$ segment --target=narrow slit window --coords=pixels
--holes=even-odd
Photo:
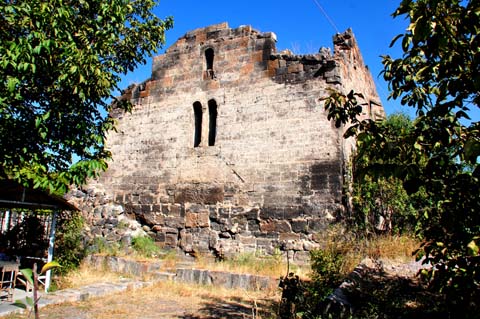
[[[212,99],[208,101],[209,117],[209,130],[208,145],[210,146],[214,146],[215,144],[216,139],[217,113],[217,105],[216,100]]]
[[[210,78],[212,79],[216,78],[215,77],[213,69],[214,55],[214,50],[211,48],[209,48],[205,50],[206,66],[207,73]]]
[[[197,101],[193,103],[194,117],[195,124],[194,141],[194,147],[196,147],[200,146],[201,141],[202,125],[202,114],[203,116],[202,106],[200,102]]]

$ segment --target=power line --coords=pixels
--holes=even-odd
[[[314,2],[322,13],[326,18],[327,20],[335,30],[338,33],[340,33],[338,29],[333,21],[328,15],[324,9],[317,0],[313,0]]]

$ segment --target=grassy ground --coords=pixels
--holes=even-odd
[[[170,282],[161,282],[152,287],[80,302],[47,307],[41,310],[41,318],[61,319],[120,318],[194,318],[198,319],[209,318],[254,318],[258,319],[275,318],[281,294],[280,290],[253,292],[238,290],[228,290],[215,287],[207,287]],[[420,313],[430,305],[406,298],[404,303],[397,302],[401,296],[400,292],[418,291],[411,287],[419,287],[415,281],[387,279],[378,274],[366,274],[365,290],[353,297],[368,311],[376,307],[380,313],[387,309],[405,310],[409,313]],[[329,240],[329,246],[340,245],[347,261],[344,272],[351,271],[365,255],[374,258],[393,259],[399,262],[412,261],[412,253],[418,246],[418,242],[409,237],[383,237],[368,241],[357,242],[351,239],[340,239],[336,237]],[[261,274],[276,277],[285,276],[287,267],[285,260],[278,255],[273,257],[259,256],[252,254],[241,254],[234,259],[213,263],[207,258],[198,258],[195,267],[237,272]],[[57,283],[59,289],[70,288],[101,282],[113,282],[121,280],[126,275],[118,274],[82,266],[79,270],[61,278]],[[180,260],[171,253],[163,254],[163,261],[173,269]],[[294,267],[294,271],[308,279],[308,267],[302,268]],[[27,318],[24,314],[5,318],[10,319]],[[421,291],[418,296],[427,296],[425,300],[432,299]],[[401,305],[394,309],[392,305]],[[409,311],[405,306],[415,310]]]
[[[148,288],[130,291],[75,303],[67,303],[40,309],[40,318],[57,319],[102,319],[167,318],[193,318],[197,319],[212,318],[256,318],[260,319],[273,318],[276,311],[278,296],[278,291],[249,292],[241,290],[229,290],[213,287],[190,285],[172,282],[162,282]],[[24,319],[26,315],[10,315],[4,319]]]
[[[94,269],[86,264],[82,264],[77,270],[69,272],[68,274],[61,277],[54,278],[54,289],[58,290],[70,288],[76,288],[82,286],[86,286],[97,283],[102,282],[106,282],[115,283],[127,277],[128,278],[132,277],[132,275],[115,273],[104,269]]]

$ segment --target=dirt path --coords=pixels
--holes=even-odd
[[[40,309],[40,318],[57,319],[109,319],[114,318],[128,319],[179,318],[192,319],[223,318],[236,319],[253,318],[255,313],[255,318],[271,318],[275,308],[275,300],[279,298],[271,292],[249,292],[238,290],[229,290],[210,287],[194,286],[169,282],[163,282],[150,287],[106,296],[99,298],[94,298],[81,302],[61,304]],[[25,315],[13,315],[5,318],[11,319],[25,318]]]

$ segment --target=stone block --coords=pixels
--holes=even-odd
[[[159,206],[160,208],[161,209],[157,211],[161,211],[163,215],[167,216],[171,214],[170,213],[169,205],[158,205],[154,205],[152,209],[155,210]]]
[[[295,240],[289,240],[285,241],[280,241],[284,244],[283,248],[288,251],[299,251],[303,250],[303,244],[301,241]]]
[[[155,226],[151,227],[151,230],[155,232],[161,232],[164,227],[161,225],[153,225]]]
[[[164,224],[165,220],[164,216],[158,213],[150,212],[146,212],[148,213],[143,213],[141,216],[142,221],[148,225],[151,225]]]
[[[233,207],[231,210],[231,216],[233,217],[238,216],[242,216],[244,215],[244,211],[245,211],[244,207]]]
[[[300,206],[286,206],[284,209],[284,218],[290,220],[298,218],[303,216],[304,214],[303,208]]]
[[[210,228],[215,231],[222,231],[223,226],[218,223],[213,221],[211,221],[210,224]]]
[[[186,230],[182,230],[180,233],[180,247],[186,252],[193,252],[193,238],[192,234],[187,232]]]
[[[209,212],[209,216],[210,220],[217,220],[219,219],[219,215],[217,210],[216,207],[213,206],[208,208]]]
[[[221,186],[205,184],[192,184],[188,185],[182,185],[177,188],[175,192],[175,203],[186,203],[190,202],[193,203],[214,204],[218,202],[222,202],[224,197],[224,192]]]
[[[161,243],[165,243],[166,239],[166,234],[161,232],[157,232],[159,233],[156,233],[154,238],[155,240],[156,241]]]
[[[178,235],[171,233],[166,233],[165,236],[165,240],[164,242],[167,247],[169,247],[173,248],[177,247],[178,241]]]
[[[247,230],[250,232],[256,232],[260,231],[260,226],[258,221],[254,220],[248,220],[248,225]]]
[[[273,69],[275,70],[279,68],[279,60],[269,60],[268,63],[268,69]]]
[[[303,64],[299,63],[295,63],[288,66],[288,70],[287,68],[288,73],[297,73],[302,72],[304,71]]]
[[[322,218],[315,218],[310,220],[309,220],[308,224],[309,232],[321,232],[325,231],[328,226],[328,223]]]
[[[209,222],[210,222],[209,218],[209,214],[208,212],[204,212],[198,213],[187,212],[186,214],[185,221],[185,227],[189,228],[204,227],[209,227]]]
[[[276,76],[280,76],[285,75],[288,71],[289,70],[285,67],[280,66],[280,67],[276,69]]]
[[[178,229],[185,227],[186,221],[186,219],[182,217],[168,216],[164,218],[164,224],[165,226],[173,228]]]
[[[291,230],[291,226],[287,221],[283,220],[269,220],[265,221],[261,221],[260,224],[260,231],[270,233],[274,232],[281,233],[290,232]]]
[[[257,207],[246,212],[245,215],[248,220],[259,220],[259,210]]]
[[[304,241],[303,244],[303,250],[306,251],[311,251],[320,248],[318,244],[311,241]]]
[[[183,206],[176,204],[170,206],[169,215],[171,216],[180,217],[184,217],[185,215],[185,210]]]
[[[219,234],[219,238],[229,239],[233,237],[232,236],[229,232],[222,232]]]
[[[295,263],[302,264],[306,264],[310,262],[310,255],[308,251],[295,251],[294,255],[293,256],[293,260]]]
[[[292,231],[293,231],[296,233],[306,233],[308,230],[308,221],[305,219],[299,218],[301,219],[292,219],[290,223],[292,227]]]
[[[247,230],[247,218],[246,220],[245,216],[238,216],[240,217],[235,217],[231,219],[232,224],[236,225],[236,232],[243,232]]]
[[[255,246],[256,244],[256,238],[252,236],[245,236],[239,235],[235,237],[237,238],[242,245],[246,245]]]
[[[249,63],[241,67],[239,71],[241,76],[245,76],[251,74],[253,72],[254,68],[254,64],[253,63]]]
[[[295,233],[280,233],[279,236],[279,240],[282,241],[299,241],[300,239],[300,235]]]
[[[260,219],[264,220],[267,219],[283,219],[284,217],[284,212],[283,208],[279,207],[263,207],[265,208],[261,209],[259,215]]]
[[[124,194],[122,193],[117,193],[115,196],[115,202],[118,203],[123,203],[124,201]]]

